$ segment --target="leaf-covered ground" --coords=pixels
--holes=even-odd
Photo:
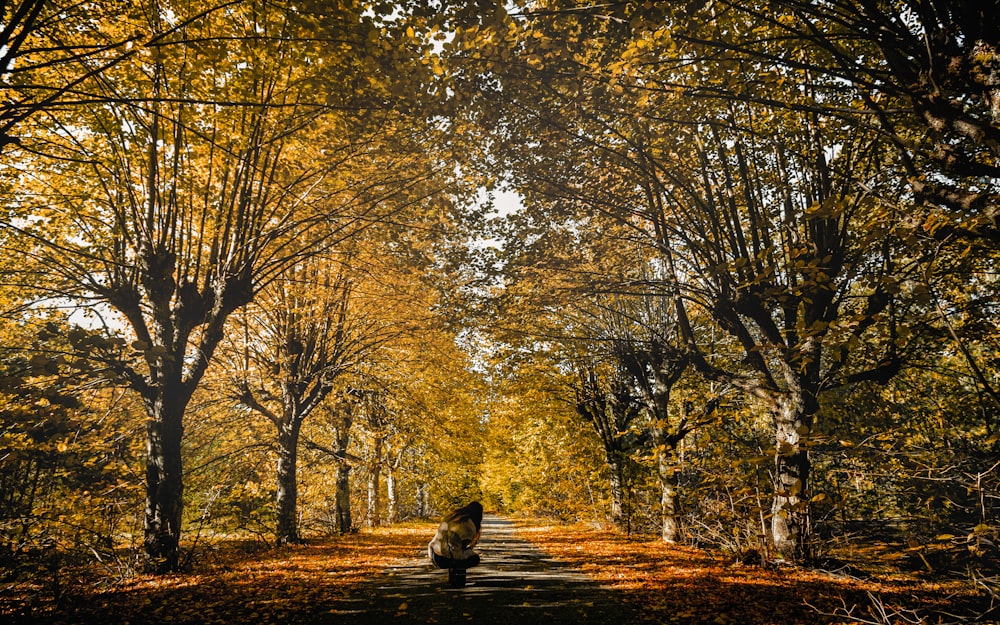
[[[977,593],[973,584],[959,579],[948,582],[925,580],[914,574],[862,573],[853,568],[851,576],[798,568],[733,565],[721,556],[696,549],[666,545],[656,540],[635,539],[581,525],[567,526],[520,523],[516,535],[599,582],[635,621],[654,623],[754,624],[777,623],[927,623],[996,622],[996,613],[981,614],[990,607],[986,592]],[[163,576],[141,576],[109,588],[70,579],[70,572],[63,570],[62,577],[35,575],[31,584],[5,584],[0,595],[0,621],[61,624],[196,623],[338,623],[348,605],[358,606],[374,583],[386,583],[385,570],[418,557],[435,528],[433,523],[419,523],[373,530],[292,547],[263,550],[228,542],[201,552],[192,573]],[[427,583],[406,585],[415,592],[427,592]],[[392,593],[399,606],[407,605],[407,597]],[[356,622],[367,622],[362,607]],[[460,598],[475,602],[475,593]],[[395,617],[407,617],[404,606]],[[561,623],[557,612],[551,623]]]
[[[30,588],[9,589],[0,606],[0,620],[11,615],[19,623],[82,623],[126,625],[152,622],[220,624],[247,623],[287,623],[310,622],[313,617],[335,609],[358,587],[377,575],[403,554],[408,554],[428,541],[435,525],[411,524],[378,529],[281,548],[263,550],[255,544],[224,543],[200,553],[193,567],[195,572],[161,576],[143,575],[104,591],[90,590],[82,584],[72,584],[59,591],[61,607],[55,615],[52,609],[55,592],[52,579],[41,575]]]
[[[750,566],[735,564],[722,555],[688,547],[668,545],[656,540],[631,539],[620,534],[578,526],[521,525],[520,534],[556,557],[568,561],[608,587],[620,592],[624,601],[640,605],[651,622],[735,624],[829,623],[919,623],[1000,622],[1000,609],[990,611],[989,593],[977,592],[975,585],[966,580],[934,581],[888,566],[885,554],[878,555],[879,562],[868,562],[873,572],[866,573],[856,567],[848,574],[781,566]]]

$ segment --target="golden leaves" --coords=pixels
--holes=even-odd
[[[865,580],[803,569],[759,567],[735,564],[703,550],[639,539],[608,531],[595,530],[582,524],[557,526],[520,524],[519,535],[542,548],[545,552],[581,570],[603,585],[617,590],[616,600],[640,607],[645,620],[652,623],[739,623],[749,625],[780,623],[817,623],[817,610],[829,613],[844,605],[867,605],[871,596],[900,597],[899,590],[905,588],[907,607],[940,605],[942,601],[969,602],[975,593],[959,582],[924,582],[916,575],[904,575],[894,572],[892,578],[869,577]],[[896,555],[887,544],[882,549],[864,548],[864,557],[879,561],[877,566],[887,566]],[[813,501],[824,502],[826,495],[815,495]]]
[[[229,622],[278,623],[288,622],[319,609],[336,614],[341,600],[348,600],[360,587],[404,557],[410,556],[424,546],[428,535],[432,535],[434,524],[416,523],[367,531],[308,545],[269,551],[249,550],[239,541],[216,541],[211,546],[211,555],[198,572],[163,576],[143,575],[103,592],[92,586],[78,588],[72,598],[74,613],[73,622],[147,622],[153,615],[168,622],[225,623]],[[408,612],[409,601],[404,599],[396,610],[400,616]],[[13,588],[11,592],[30,592],[29,588]]]

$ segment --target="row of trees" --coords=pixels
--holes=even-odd
[[[5,137],[4,182],[3,242],[7,389],[11,403],[4,420],[5,542],[18,552],[67,518],[60,481],[68,478],[70,492],[92,482],[79,466],[99,471],[112,493],[135,489],[136,428],[143,428],[144,553],[157,571],[180,567],[180,539],[188,505],[209,495],[184,491],[192,456],[206,466],[260,457],[258,447],[276,451],[277,543],[299,541],[297,463],[305,425],[315,413],[327,416],[304,442],[339,469],[336,517],[341,532],[352,526],[347,474],[363,458],[372,484],[367,522],[376,523],[379,476],[412,456],[429,459],[424,433],[437,419],[465,419],[472,408],[461,401],[462,360],[433,316],[436,303],[425,275],[435,268],[434,242],[444,233],[456,197],[435,114],[434,67],[427,61],[431,42],[418,40],[397,7],[353,3],[194,2],[174,1],[87,3],[27,0],[4,7]],[[371,448],[364,456],[348,452],[352,423],[363,422]],[[101,533],[110,544],[122,538],[117,527]],[[269,433],[250,423],[262,418],[274,428]],[[396,513],[395,488],[390,487],[390,516]],[[207,515],[211,500],[196,506]],[[89,386],[72,386],[82,375]]]
[[[143,553],[158,571],[182,566],[181,526],[256,528],[266,518],[280,544],[300,540],[303,525],[348,531],[363,500],[367,524],[430,511],[479,492],[496,508],[588,517],[604,513],[626,530],[654,521],[664,540],[750,536],[789,560],[808,557],[817,521],[824,532],[879,518],[918,518],[922,531],[991,530],[996,500],[996,221],[998,12],[978,2],[573,3],[362,3],[156,0],[92,5],[56,0],[25,0],[5,6],[0,73],[2,142],[3,451],[0,464],[5,541],[14,553],[68,536],[101,554],[135,535],[129,521],[141,507]],[[516,190],[523,205],[502,211],[474,193],[483,186]]]
[[[998,160],[998,7],[968,2],[833,2],[517,3],[458,33],[451,48],[456,90],[473,99],[458,129],[481,134],[490,151],[481,167],[509,173],[501,182],[522,195],[524,209],[490,220],[498,245],[488,272],[496,278],[489,314],[509,342],[547,358],[564,379],[562,395],[598,433],[611,477],[612,515],[621,518],[624,461],[638,449],[654,457],[664,538],[677,538],[677,450],[688,435],[711,422],[719,404],[723,428],[734,428],[733,401],[744,405],[741,420],[767,414],[771,439],[770,506],[760,513],[776,553],[796,561],[810,554],[811,505],[828,497],[817,487],[832,478],[815,470],[860,430],[910,446],[914,441],[893,430],[871,432],[870,410],[900,392],[894,418],[927,409],[921,387],[940,387],[939,376],[952,377],[946,394],[963,409],[936,408],[962,423],[927,461],[930,473],[944,468],[951,445],[977,440],[963,460],[988,473],[996,443],[995,340],[995,281]],[[696,373],[701,382],[694,396],[674,397],[683,376]],[[992,518],[994,491],[970,520]],[[745,462],[761,454],[751,446],[732,462]]]

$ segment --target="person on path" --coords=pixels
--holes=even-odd
[[[433,564],[439,568],[452,570],[457,569],[462,571],[480,564],[480,556],[472,550],[480,538],[483,513],[483,507],[477,500],[449,513],[443,520],[428,547],[428,555]]]

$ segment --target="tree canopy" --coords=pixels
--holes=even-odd
[[[52,550],[83,560],[133,553],[144,567],[165,573],[189,566],[202,533],[251,535],[280,545],[441,512],[475,497],[499,512],[605,522],[622,531],[725,550],[745,561],[822,562],[829,539],[915,541],[929,570],[988,568],[996,557],[1000,420],[997,248],[1000,166],[1000,6],[951,0],[609,2],[300,2],[152,0],[96,3],[26,0],[4,5],[0,44],[0,311],[0,524],[11,559]]]

